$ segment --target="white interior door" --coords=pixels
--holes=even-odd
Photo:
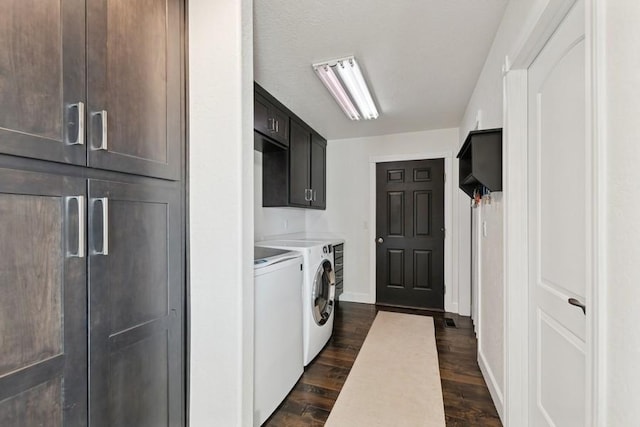
[[[530,426],[587,426],[586,405],[586,318],[580,307],[569,304],[568,299],[574,298],[583,304],[590,278],[589,271],[590,241],[589,236],[591,195],[589,157],[590,148],[586,139],[585,13],[584,0],[578,0],[530,67],[528,75],[529,129],[529,227],[530,367],[529,371]]]

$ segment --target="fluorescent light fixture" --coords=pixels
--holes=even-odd
[[[379,115],[377,109],[355,58],[349,57],[326,62],[312,65],[319,77],[344,111],[351,120],[359,120],[361,117],[365,119],[376,119]],[[336,70],[340,79],[337,78],[334,68]],[[358,108],[354,107],[354,101]]]
[[[342,86],[339,81],[332,68],[327,64],[322,64],[317,66],[314,65],[314,70],[318,76],[348,117],[352,120],[360,120],[360,115]]]

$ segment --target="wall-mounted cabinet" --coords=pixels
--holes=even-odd
[[[297,207],[317,209],[326,209],[326,140],[256,84],[254,110],[255,149],[263,152],[263,207]],[[286,145],[265,129],[265,116],[268,120],[270,108],[275,109],[281,117],[287,117],[287,125],[276,125],[276,129],[286,129]],[[275,125],[271,119],[271,129]]]
[[[308,207],[322,209],[326,208],[325,193],[326,171],[326,140],[292,118],[291,123],[291,135],[289,153],[289,206]]]
[[[465,141],[457,156],[459,160],[459,186],[468,196],[473,197],[474,191],[480,190],[484,187],[491,191],[502,191],[502,128],[495,129],[471,131]]]
[[[254,94],[254,130],[287,148],[289,145],[289,118],[287,114],[271,102],[261,94],[261,90],[256,85],[256,90]]]

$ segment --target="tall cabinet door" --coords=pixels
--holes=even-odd
[[[297,205],[303,207],[309,206],[311,197],[309,174],[310,166],[310,141],[311,135],[309,131],[292,119],[290,129],[289,166],[289,178],[290,182],[289,189],[289,200],[291,205]]]
[[[0,9],[0,153],[82,165],[86,163],[86,153],[84,137],[85,63],[85,0],[3,0]]]
[[[326,147],[327,143],[323,138],[316,134],[312,134],[311,145],[311,158],[310,162],[311,168],[311,180],[312,198],[311,207],[320,208],[324,209],[326,206]]]
[[[130,184],[90,180],[89,185],[89,396],[90,427],[117,426],[155,427],[183,425],[183,357],[182,308],[183,304],[181,262],[180,199],[178,190],[163,184]]]
[[[86,186],[85,180],[0,169],[0,427],[38,426],[86,426],[86,268],[84,234],[84,221]]]
[[[181,0],[147,0],[125,1],[87,0],[88,131],[88,162],[91,167],[171,179],[179,179],[181,144],[181,60]]]

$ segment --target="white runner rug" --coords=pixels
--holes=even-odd
[[[326,423],[327,427],[354,427],[395,426],[445,427],[444,409],[433,320],[431,317],[380,311],[377,315]]]

